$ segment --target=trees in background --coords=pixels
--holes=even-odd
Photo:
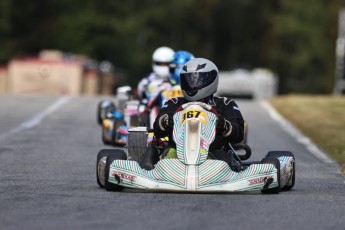
[[[334,78],[334,54],[337,29],[338,11],[343,2],[339,0],[334,1],[320,0],[310,2],[295,0],[262,0],[258,1],[246,0],[191,0],[175,1],[153,0],[105,0],[101,1],[93,0],[33,0],[29,1],[19,0],[1,0],[0,5],[0,35],[1,43],[0,62],[5,63],[13,57],[38,53],[42,49],[59,49],[66,52],[82,53],[99,60],[109,60],[116,66],[126,70],[128,74],[128,83],[134,86],[138,80],[151,70],[151,54],[156,47],[167,45],[177,50],[186,49],[196,56],[210,58],[223,70],[261,67],[270,68],[280,76],[280,93],[298,92],[307,93],[328,93],[332,91]]]

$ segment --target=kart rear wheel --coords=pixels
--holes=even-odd
[[[100,165],[102,164],[102,162],[100,162],[101,159],[108,156],[111,150],[107,149],[104,149],[102,150],[97,154],[96,169],[97,184],[102,188],[104,187],[104,183],[103,179],[99,179],[101,178],[99,177],[101,173],[100,174],[101,167],[103,167],[105,166],[104,162],[103,163],[104,165]]]
[[[97,154],[96,169],[97,183],[101,188],[105,187],[108,191],[107,187],[107,183],[109,171],[109,167],[111,162],[116,159],[126,160],[127,159],[127,155],[126,154],[123,150],[117,149],[103,149]],[[108,166],[108,171],[107,168],[107,162],[110,162]],[[115,184],[111,184],[110,189]],[[105,161],[104,163],[104,159],[105,157]]]
[[[292,165],[293,169],[292,167],[292,175],[290,180],[288,184],[283,187],[282,190],[287,191],[291,190],[294,186],[295,182],[295,162],[293,162]]]
[[[280,190],[280,163],[278,159],[276,158],[270,157],[266,157],[260,162],[263,164],[273,164],[277,170],[277,174],[278,186],[273,188],[265,188],[262,190],[260,191],[264,194],[278,194]],[[266,186],[265,184],[264,188]]]
[[[269,151],[266,156],[267,157],[271,157],[278,158],[284,156],[293,157],[294,160],[296,159],[295,158],[293,154],[289,151]],[[286,191],[290,190],[294,187],[295,181],[296,172],[295,171],[295,160],[292,166],[292,175],[290,180],[288,184],[283,187],[282,190]]]
[[[116,184],[111,183],[108,181],[109,177],[110,166],[113,161],[116,160],[126,160],[127,158],[127,157],[126,153],[122,150],[118,149],[119,150],[113,150],[111,154],[109,154],[106,160],[104,175],[105,180],[104,187],[107,191],[121,191],[125,188],[124,187]]]

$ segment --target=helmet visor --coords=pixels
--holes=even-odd
[[[169,62],[165,62],[153,61],[153,65],[160,66],[169,66],[170,63]]]
[[[194,91],[207,87],[209,85],[214,82],[217,76],[217,72],[213,70],[214,71],[206,72],[200,72],[186,73],[180,74],[181,88],[187,92]]]

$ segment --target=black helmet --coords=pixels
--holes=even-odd
[[[196,58],[189,61],[183,66],[180,74],[181,88],[185,99],[189,101],[195,101],[203,99],[208,97],[214,94],[217,90],[219,78],[218,69],[214,63],[206,59],[202,58]]]

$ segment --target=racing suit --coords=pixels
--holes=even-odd
[[[157,77],[154,73],[150,73],[148,76],[139,81],[137,88],[138,92],[138,96],[141,100],[145,99],[149,100],[151,98],[151,94],[154,93],[155,93],[156,87],[162,84],[163,82],[168,81],[169,81],[169,78],[163,78]]]
[[[209,152],[213,152],[217,150],[229,151],[229,143],[233,144],[241,142],[244,138],[244,121],[241,113],[238,106],[234,100],[224,97],[211,96],[208,100],[208,104],[215,108],[218,113],[222,115],[225,119],[231,123],[232,129],[231,134],[225,137],[221,134],[216,134],[214,142],[210,146]],[[160,138],[164,137],[169,136],[169,146],[175,146],[172,137],[172,132],[162,130],[159,124],[159,119],[162,115],[167,114],[174,114],[177,109],[183,104],[188,103],[188,101],[182,97],[177,97],[167,101],[162,107],[159,112],[157,117],[154,123],[154,133],[155,137]]]
[[[149,115],[148,121],[145,117],[140,118],[152,128],[153,127],[153,123],[155,119],[162,104],[163,99],[161,93],[166,90],[168,91],[172,89],[173,87],[172,83],[171,83],[169,78],[161,78],[157,77],[153,72],[149,76],[141,80],[138,85],[138,95],[141,100],[140,102],[144,109],[142,111],[149,111],[148,117]]]

